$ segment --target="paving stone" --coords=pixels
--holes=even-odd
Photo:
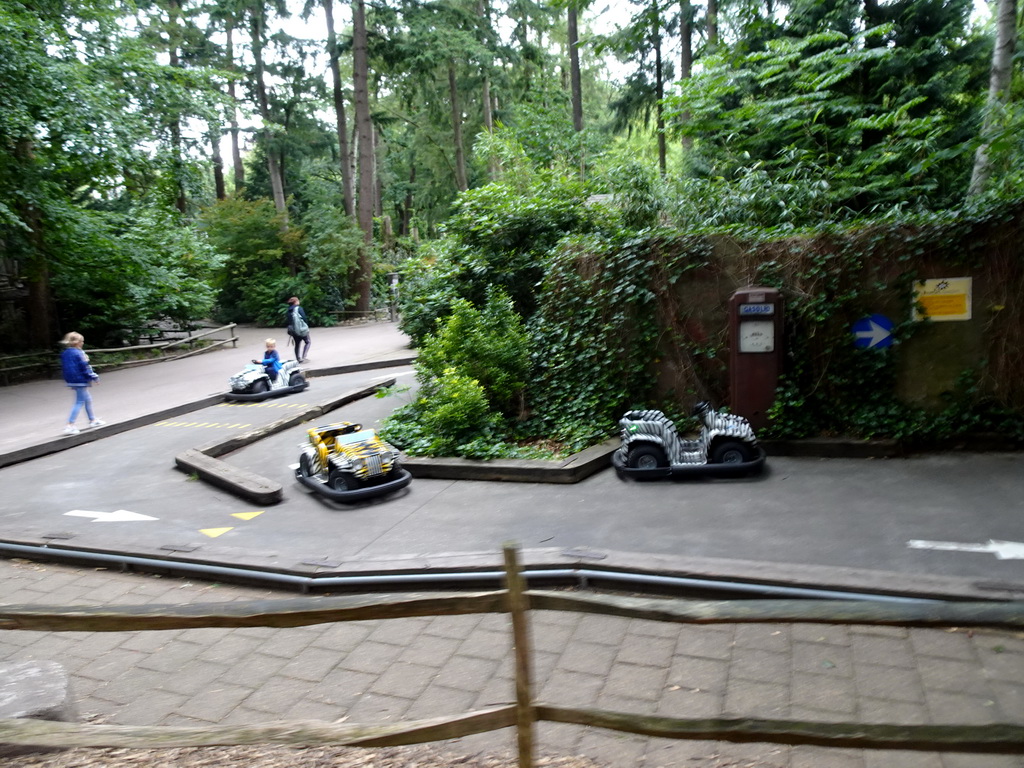
[[[791,700],[793,705],[818,711],[838,712],[851,715],[857,710],[856,691],[853,681],[848,678],[828,676],[796,672],[793,676],[791,683]]]
[[[789,653],[791,649],[790,629],[784,625],[774,624],[737,624],[734,628],[733,641],[738,648],[749,648],[780,653]]]
[[[921,752],[886,750],[871,750],[864,753],[866,768],[943,768],[943,759],[938,753],[930,752]],[[984,756],[972,756],[976,760],[984,760]],[[982,768],[975,764],[974,768]]]
[[[408,698],[384,695],[370,692],[360,696],[353,704],[347,713],[349,723],[366,724],[381,724],[397,722],[405,718],[406,713],[412,705],[412,700]]]
[[[973,642],[966,632],[960,631],[930,630],[919,629],[911,633],[910,638],[915,653],[920,656],[929,656],[950,659],[956,659],[969,662],[976,662],[977,658]]]
[[[442,666],[466,641],[454,638],[437,636],[421,635],[413,642],[403,649],[397,660],[401,662],[428,665],[438,667]]]
[[[999,710],[994,699],[983,699],[973,696],[937,691],[926,691],[926,705],[931,717],[931,721],[937,723],[956,723],[968,725],[972,725],[992,723],[998,718]]]
[[[207,689],[194,696],[190,697],[175,711],[174,715],[192,720],[201,720],[214,723],[222,722],[234,709],[247,700],[253,693],[254,689],[247,687],[216,682]],[[177,718],[170,715],[164,718],[163,724],[172,724]],[[257,722],[252,719],[251,723]]]
[[[163,673],[134,667],[130,667],[117,677],[108,682],[101,684],[92,691],[92,696],[114,702],[123,705],[139,700],[139,691],[157,692],[162,689],[169,676]]]
[[[986,679],[979,675],[977,664],[948,659],[936,659],[932,657],[925,657],[919,660],[918,670],[923,685],[926,690],[946,691],[983,697],[991,697],[991,691]]]
[[[121,676],[125,670],[138,666],[148,669],[152,668],[143,666],[148,657],[143,654],[131,653],[106,654],[76,669],[75,674],[106,682],[114,680]]]
[[[458,646],[458,654],[466,656],[470,656],[485,659],[499,660],[512,654],[512,646],[511,633],[507,630],[503,632],[479,627],[475,632],[461,641]]]
[[[311,642],[311,647],[332,650],[340,654],[348,653],[366,640],[372,630],[365,622],[349,622],[336,624],[325,627],[324,631]]]
[[[790,701],[788,683],[767,683],[730,677],[725,694],[725,716],[783,718],[787,716]]]
[[[312,682],[319,681],[339,664],[339,655],[335,652],[319,648],[309,647],[290,661],[278,672],[282,675]]]
[[[879,636],[865,634],[854,637],[851,647],[855,664],[872,664],[896,667],[914,668],[916,664],[912,645],[905,637]]]
[[[144,697],[138,697],[131,707],[132,724],[160,726],[165,718],[175,713],[190,700],[190,696],[180,694],[165,690],[149,689]]]
[[[666,688],[677,686],[685,690],[696,689],[715,692],[720,694],[724,693],[729,673],[729,662],[703,658],[677,657],[672,660],[666,682]]]
[[[339,665],[346,669],[374,674],[383,674],[403,652],[404,647],[390,644],[370,642],[368,641],[361,644],[346,655]]]
[[[750,649],[737,649],[733,658],[730,668],[730,678],[741,678],[746,680],[766,682],[784,682],[789,679],[792,663],[789,654],[780,653]]]
[[[791,748],[790,768],[865,768],[864,754],[860,751],[854,750],[803,746]]]
[[[862,696],[859,700],[859,712],[861,721],[869,723],[883,723],[917,725],[927,724],[929,720],[928,711],[923,702],[923,697],[921,703],[871,698]]]
[[[793,667],[794,671],[820,674],[824,675],[849,677],[853,675],[854,669],[852,652],[848,647],[832,644],[798,641],[793,643]]]
[[[311,689],[311,685],[308,681],[282,677],[278,677],[265,682],[255,689],[244,701],[245,707],[267,713],[276,717],[305,698]]]
[[[848,627],[840,625],[800,624],[794,624],[790,629],[791,642],[807,642],[846,646],[850,645],[850,632]]]
[[[494,661],[469,657],[456,656],[449,659],[441,669],[436,672],[436,679],[449,687],[464,690],[478,690],[484,686],[488,680],[498,672],[499,664]],[[508,674],[512,675],[512,663],[507,665]]]
[[[664,716],[699,718],[721,717],[724,709],[724,692],[697,691],[682,688],[674,689],[670,687],[660,697],[656,714]]]
[[[643,635],[637,635],[631,632],[625,637],[619,647],[615,658],[617,663],[647,664],[665,667],[669,665],[674,654],[676,644],[675,637],[667,637]]]
[[[732,657],[734,646],[733,635],[733,627],[722,628],[706,626],[681,626],[679,632],[679,638],[677,642],[677,654],[715,659],[728,659]]]
[[[206,649],[202,646],[191,643],[170,643],[157,651],[149,654],[136,654],[137,658],[135,663],[144,668],[165,672],[175,672],[187,663],[192,661]]]
[[[473,710],[476,693],[472,691],[439,685],[435,682],[427,686],[416,698],[407,712],[406,717],[412,719],[424,719],[441,716],[465,713]]]
[[[854,677],[855,684],[860,695],[864,696],[897,701],[924,702],[924,692],[917,670],[869,664],[857,665]]]
[[[254,653],[233,665],[226,665],[217,680],[219,682],[255,687],[273,676],[289,662],[285,659],[277,656],[268,656],[261,653]]]
[[[586,675],[579,673],[556,669],[549,679],[536,690],[539,698],[549,703],[567,706],[590,706],[596,700],[604,685],[604,676]]]
[[[627,692],[632,697],[649,701],[656,701],[663,692],[667,675],[667,671],[664,667],[621,664],[616,664],[607,676],[605,685],[602,691],[602,695],[610,695],[625,696]]]
[[[398,661],[391,665],[371,686],[369,690],[374,693],[400,697],[414,699],[437,677],[438,671],[435,667],[412,664]]]
[[[618,651],[617,647],[573,640],[558,659],[558,664],[562,669],[589,674],[607,675],[615,660]]]

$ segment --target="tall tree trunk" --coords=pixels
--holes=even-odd
[[[976,152],[968,194],[973,196],[981,193],[992,173],[991,159],[989,154],[990,148],[991,132],[995,126],[1000,109],[1008,99],[1013,74],[1012,70],[1017,34],[1017,11],[1016,0],[998,0],[996,12],[996,28],[995,43],[991,66],[989,88],[981,134],[982,142]]]
[[[326,18],[328,35],[327,42],[332,80],[332,89],[336,123],[336,129],[339,146],[340,169],[342,181],[344,209],[348,216],[354,216],[354,200],[346,113],[344,96],[340,72],[339,55],[333,15],[333,0],[322,0]]]
[[[239,138],[239,127],[237,119],[237,99],[235,82],[232,78],[228,83],[229,105],[229,118],[233,171],[234,191],[237,195],[245,185],[245,172],[241,157]],[[234,72],[236,68],[233,53],[233,34],[236,21],[232,18],[226,25],[226,53],[229,69]]]
[[[411,226],[414,200],[413,195],[413,190],[416,179],[415,155],[410,157],[410,166],[409,181],[403,207],[402,216],[400,226],[400,234],[407,237],[411,232]]]
[[[459,191],[467,191],[468,183],[463,145],[461,108],[458,96],[455,66],[454,61],[448,60],[448,74],[454,148],[456,181]]]
[[[718,45],[719,40],[718,17],[718,0],[708,0],[706,16],[708,46],[713,48]]]
[[[358,139],[358,187],[357,216],[359,225],[363,232],[364,242],[358,257],[356,282],[358,290],[357,311],[366,313],[370,310],[372,270],[371,246],[373,241],[373,204],[374,200],[373,165],[373,134],[369,98],[368,46],[364,0],[353,0],[353,72],[356,126]]]
[[[680,80],[689,80],[692,76],[693,53],[692,46],[692,35],[693,7],[690,0],[680,0],[680,43],[681,47],[680,62]],[[683,150],[690,150],[692,146],[692,136],[684,135],[682,139]],[[681,115],[681,120],[684,124],[690,121],[690,110],[684,109]]]
[[[570,4],[567,11],[568,41],[570,65],[570,76],[572,107],[573,127],[577,133],[583,131],[583,118],[582,97],[581,76],[580,72],[578,26],[577,11],[574,5]]]
[[[263,136],[270,180],[275,207],[282,220],[282,229],[288,230],[288,214],[282,175],[276,152],[273,147],[273,132],[271,128],[271,117],[267,90],[264,78],[263,39],[265,21],[263,16],[264,10],[263,5],[256,5],[251,17],[251,26],[252,51],[254,62],[254,74],[258,105],[263,125]]]
[[[663,102],[664,96],[662,47],[662,38],[660,26],[660,16],[656,16],[654,44],[655,62],[656,115],[656,124],[658,147],[659,172],[664,176],[667,170],[666,153],[666,146]]]
[[[26,235],[28,248],[32,256],[27,266],[27,278],[28,298],[26,307],[27,335],[28,346],[33,349],[46,349],[52,347],[58,334],[55,303],[50,286],[50,274],[46,250],[42,216],[39,207],[31,203],[26,197],[22,196],[18,212],[19,218],[28,228]],[[26,190],[36,186],[29,181],[33,178],[32,168],[35,162],[33,142],[30,138],[17,141],[14,152],[17,164],[26,171],[22,180]]]
[[[183,215],[187,210],[187,202],[184,181],[184,168],[180,114],[171,115],[169,130],[171,135],[173,172],[175,189],[175,206]],[[181,30],[178,22],[181,14],[181,5],[180,0],[168,0],[168,45],[169,63],[172,68],[177,68],[181,66],[179,54],[181,39]]]
[[[211,146],[213,171],[214,177],[216,199],[223,200],[226,198],[226,191],[223,162],[220,146],[222,136],[222,132],[219,125],[215,123],[211,123],[209,127],[209,139]]]

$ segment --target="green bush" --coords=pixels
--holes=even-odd
[[[437,333],[427,337],[417,360],[417,367],[422,381],[440,377],[447,369],[452,369],[478,382],[492,407],[506,416],[514,416],[521,408],[522,393],[529,373],[529,340],[520,318],[513,308],[511,300],[500,290],[492,290],[482,310],[478,310],[465,299],[457,299],[452,306],[452,312]]]
[[[395,411],[382,425],[381,435],[409,454],[424,456],[465,456],[469,458],[479,458],[467,444],[477,442],[478,449],[495,441],[495,436],[500,435],[500,416],[491,409],[483,388],[472,378],[449,368],[422,386],[420,396],[416,401]]]

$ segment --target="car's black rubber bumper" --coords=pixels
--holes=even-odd
[[[671,477],[691,477],[734,478],[757,474],[763,470],[766,460],[766,454],[763,448],[758,447],[758,456],[751,461],[736,463],[714,463],[678,465],[648,469],[632,468],[627,466],[620,451],[616,451],[612,456],[612,463],[619,474],[638,479],[655,479]]]
[[[412,479],[411,473],[404,468],[399,470],[396,478],[385,483],[372,485],[361,488],[345,491],[334,490],[316,478],[304,475],[298,467],[295,471],[296,479],[302,484],[317,493],[335,501],[348,503],[355,502],[397,491],[409,485]]]
[[[268,390],[260,393],[245,393],[229,392],[224,395],[226,401],[240,401],[255,402],[299,392],[305,390],[309,385],[309,381],[305,381],[300,385]]]

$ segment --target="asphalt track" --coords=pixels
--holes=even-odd
[[[260,405],[219,403],[154,420],[146,416],[213,397],[270,330],[247,329],[239,352],[218,351],[185,360],[106,374],[94,393],[98,414],[111,424],[69,449],[57,434],[70,397],[58,382],[40,382],[1,389],[0,453],[47,448],[41,456],[0,468],[0,544],[51,549],[57,557],[66,549],[291,574],[388,573],[480,567],[500,562],[501,545],[515,541],[538,562],[567,566],[626,567],[647,572],[697,575],[855,589],[919,592],[938,585],[953,593],[1001,598],[1024,596],[1024,543],[1024,508],[1024,454],[948,453],[884,460],[771,457],[764,475],[746,480],[633,482],[607,469],[573,486],[418,478],[397,494],[352,505],[336,504],[303,490],[291,476],[308,424],[291,427],[222,458],[284,485],[284,501],[263,509],[174,469],[176,453],[275,420],[290,411],[387,378],[412,385],[412,368],[391,363],[410,352],[394,324],[380,323],[354,328],[314,329],[313,368],[326,372],[348,365],[367,369],[312,378],[309,390]],[[349,420],[372,426],[410,395],[400,393],[384,398],[365,398],[332,412],[324,421]]]

